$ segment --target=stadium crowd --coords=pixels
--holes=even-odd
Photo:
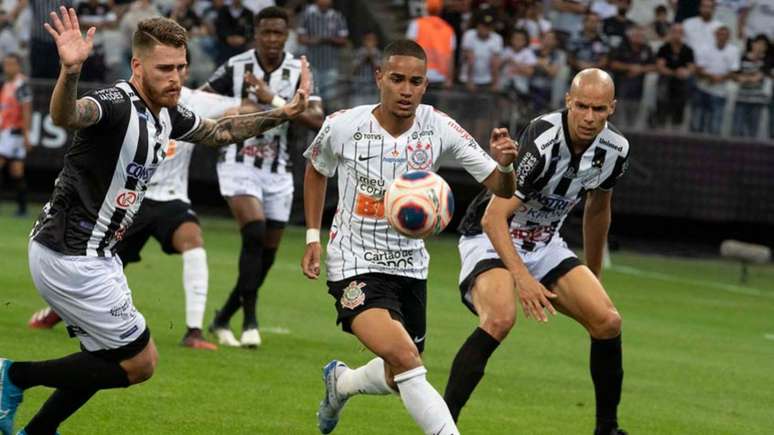
[[[431,90],[442,95],[449,90],[492,95],[508,106],[509,119],[500,120],[507,126],[524,125],[533,115],[559,105],[572,75],[582,68],[594,66],[612,71],[619,92],[619,109],[613,121],[625,128],[661,128],[718,135],[726,117],[732,136],[774,137],[774,116],[764,116],[774,110],[772,94],[774,19],[774,0],[504,0],[394,0],[409,13],[406,35],[418,41],[431,55],[429,70]],[[129,76],[129,41],[139,19],[160,15],[172,17],[190,32],[191,80],[195,86],[204,82],[217,65],[254,44],[252,16],[269,4],[286,8],[294,22],[286,48],[295,55],[306,54],[314,70],[317,88],[330,110],[376,100],[373,71],[387,38],[378,30],[353,38],[348,29],[348,18],[336,8],[346,2],[314,0],[4,0],[0,10],[0,57],[17,52],[30,61],[27,70],[32,78],[55,78],[59,70],[55,48],[42,25],[50,9],[62,3],[77,7],[83,29],[94,25],[99,31],[95,49],[84,69],[83,81],[107,83]]]

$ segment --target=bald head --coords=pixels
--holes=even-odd
[[[614,83],[610,75],[606,72],[597,68],[587,68],[576,74],[572,81],[569,93],[571,97],[592,93],[599,96],[608,96],[607,100],[612,101],[615,95],[615,88]]]

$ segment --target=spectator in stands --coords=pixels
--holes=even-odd
[[[694,51],[684,43],[683,24],[676,23],[671,26],[666,42],[659,49],[657,53],[657,69],[659,74],[656,113],[654,119],[657,126],[664,126],[668,120],[674,127],[682,125],[685,107],[695,72]]]
[[[617,0],[596,0],[592,2],[589,11],[594,13],[598,15],[602,21],[606,20],[613,17],[618,14],[618,4]]]
[[[193,7],[193,0],[176,0],[175,5],[169,12],[168,17],[184,27],[188,33],[189,37],[195,35],[201,35],[207,31],[203,28],[203,22]]]
[[[584,17],[587,13],[593,0],[551,0],[550,4],[554,12],[552,21],[552,25],[560,42],[561,48],[567,48],[569,42],[572,37],[582,30],[583,27]]]
[[[0,9],[0,59],[5,58],[7,54],[18,53],[20,50],[20,42],[14,28],[14,23],[11,16],[4,10]]]
[[[751,41],[749,50],[743,56],[740,63],[740,69],[736,73],[734,78],[739,84],[733,123],[733,134],[737,136],[754,137],[758,136],[758,130],[762,111],[771,102],[772,92],[771,80],[766,76],[771,67],[768,53],[770,44],[765,34],[759,34]]]
[[[599,19],[597,15],[592,13],[587,13],[584,19],[582,32],[570,40],[567,51],[569,55],[569,64],[572,70],[571,76],[573,76],[582,69],[591,68],[599,68],[604,69],[607,65],[609,48],[606,41],[601,36],[599,30]]]
[[[492,29],[503,37],[508,36],[513,25],[513,19],[509,5],[505,0],[473,0],[472,8],[473,14],[485,14],[493,17],[492,25]],[[524,1],[522,0],[514,0],[517,1]]]
[[[728,27],[721,25],[715,32],[715,44],[705,45],[699,50],[695,50],[698,82],[694,93],[691,120],[691,130],[695,132],[704,132],[716,135],[720,133],[723,117],[723,112],[726,102],[728,81],[733,77],[733,72],[739,70],[740,56],[738,48],[734,45],[729,43],[730,33]]]
[[[774,41],[774,0],[751,0],[746,2],[746,6],[740,10],[738,26],[739,39],[744,40],[763,33],[770,41]],[[774,118],[774,114],[770,117]]]
[[[426,5],[426,15],[411,21],[406,32],[406,37],[415,41],[424,49],[427,56],[427,79],[431,88],[443,87],[451,88],[453,84],[455,67],[455,60],[454,55],[456,47],[456,37],[453,28],[440,17],[443,7],[443,0],[427,0]]]
[[[685,42],[697,53],[701,51],[706,45],[710,47],[715,46],[716,36],[715,37],[716,30],[723,24],[714,19],[715,0],[701,0],[699,8],[699,15],[685,20],[683,24],[685,36]]]
[[[263,9],[270,6],[276,6],[275,0],[245,0],[241,3],[249,10],[250,10],[253,15],[257,14]]]
[[[512,33],[509,41],[509,45],[504,51],[502,57],[501,89],[509,91],[514,90],[519,97],[526,97],[529,92],[529,84],[537,63],[537,58],[534,52],[529,45],[529,33],[524,29],[517,28]]]
[[[375,104],[378,100],[378,90],[376,86],[375,75],[375,69],[381,64],[381,52],[379,48],[379,40],[377,35],[371,31],[363,35],[362,46],[355,51],[353,62],[350,98],[350,107],[366,104]]]
[[[474,18],[475,28],[467,30],[463,36],[462,42],[463,58],[460,79],[466,86],[468,90],[484,89],[497,90],[498,76],[500,65],[500,54],[503,49],[503,40],[501,36],[493,31],[492,25],[495,18],[487,14],[479,14]]]
[[[671,24],[668,17],[668,11],[666,6],[659,4],[654,10],[654,21],[648,24],[646,31],[646,40],[650,42],[660,41],[665,42],[669,33]]]
[[[30,43],[29,57],[31,78],[42,78],[55,79],[58,77],[60,69],[58,52],[56,45],[51,36],[45,29],[43,24],[49,20],[49,12],[56,10],[61,6],[72,7],[74,2],[70,0],[19,0],[28,4],[31,10]]]
[[[530,81],[530,93],[532,97],[532,102],[533,110],[537,113],[542,113],[550,109],[553,93],[553,86],[555,78],[567,61],[565,54],[559,47],[557,38],[555,32],[549,31],[544,34],[539,48],[535,50],[536,62],[533,74]]]
[[[217,32],[216,24],[220,11],[225,6],[225,0],[211,0],[201,14],[202,23],[206,31],[206,37],[203,38],[202,42],[202,46],[206,53],[214,60],[218,59],[219,44],[216,36]]]
[[[336,94],[336,87],[338,79],[338,67],[341,48],[346,45],[349,32],[344,16],[338,11],[332,8],[332,0],[316,0],[315,4],[310,5],[305,9],[301,18],[301,24],[298,29],[299,43],[304,47],[314,74],[314,79],[322,100],[329,104],[334,101]]]
[[[626,32],[627,39],[611,52],[611,59],[610,66],[614,76],[616,91],[616,96],[619,102],[616,109],[616,117],[620,124],[631,127],[636,125],[643,92],[645,74],[656,71],[655,59],[652,50],[645,39],[645,32],[643,28],[635,25]]]
[[[129,77],[131,74],[130,64],[131,54],[131,43],[133,35],[139,22],[145,19],[161,15],[161,13],[151,0],[136,0],[130,4],[127,11],[121,19],[119,25],[121,33],[123,36],[122,40],[125,44],[123,49],[125,61],[121,67],[125,70],[119,75],[122,77]]]
[[[602,24],[602,32],[606,39],[610,48],[615,49],[621,45],[626,39],[628,30],[635,26],[635,23],[627,17],[631,4],[631,0],[616,0],[617,14],[604,20]]]
[[[105,58],[105,42],[103,38],[105,29],[113,29],[117,27],[117,17],[108,4],[100,2],[99,0],[88,0],[79,4],[76,10],[81,30],[85,32],[91,27],[95,27],[98,31],[95,35],[93,48],[83,67],[81,74],[80,79],[87,82],[93,82],[104,83],[106,79],[107,70]]]
[[[524,7],[524,16],[516,20],[515,27],[524,29],[529,33],[530,43],[534,48],[540,47],[540,42],[544,34],[550,31],[552,28],[551,22],[546,19],[543,15],[542,8],[542,4],[535,0],[530,0]]]
[[[216,61],[217,64],[221,64],[227,61],[231,57],[243,52],[247,50],[252,41],[254,25],[253,24],[253,15],[251,11],[243,6],[241,0],[231,0],[230,5],[220,8],[216,22],[216,34],[219,42],[218,55]]]

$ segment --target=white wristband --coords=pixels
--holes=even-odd
[[[506,166],[503,166],[498,163],[497,166],[498,171],[499,171],[502,173],[509,173],[513,172],[514,168],[512,163]]]
[[[306,243],[307,245],[313,243],[319,243],[320,241],[320,230],[315,228],[309,228],[306,232]]]
[[[280,108],[287,104],[287,101],[281,97],[277,95],[275,95],[272,100],[271,102],[272,106],[276,108]]]

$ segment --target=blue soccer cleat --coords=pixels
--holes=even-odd
[[[0,358],[0,433],[4,435],[13,435],[13,423],[16,411],[23,398],[23,391],[12,383],[8,375],[8,371],[12,363],[11,360]]]
[[[318,428],[322,434],[328,434],[332,432],[336,426],[339,420],[339,414],[349,397],[344,397],[338,393],[336,386],[337,380],[337,369],[342,368],[346,369],[347,365],[337,360],[333,360],[323,367],[323,380],[325,388],[325,395],[319,406],[317,414],[318,424]]]
[[[26,431],[23,429],[19,431],[16,435],[27,435]],[[56,432],[55,435],[60,435],[60,433],[58,432]]]

